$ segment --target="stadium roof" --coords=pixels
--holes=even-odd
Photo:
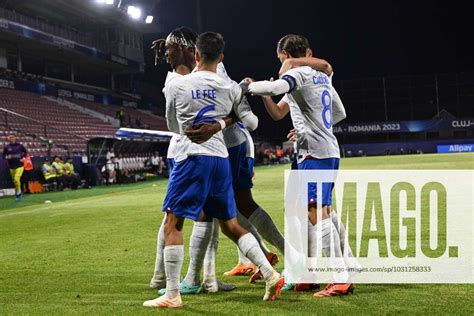
[[[151,14],[156,6],[160,1],[154,0],[114,0],[114,6],[101,4],[94,0],[37,0],[33,1],[29,0],[0,0],[0,7],[7,8],[28,16],[39,16],[43,18],[63,24],[84,29],[88,25],[93,26],[99,24],[113,26],[119,24],[125,25],[133,28],[139,31],[146,32],[156,31],[156,27],[151,24],[145,24],[144,19],[147,14]],[[143,21],[133,20],[127,16],[126,8],[130,5],[134,5],[141,8],[143,12]]]

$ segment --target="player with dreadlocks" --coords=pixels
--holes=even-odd
[[[217,231],[213,232],[214,228],[213,221],[203,221],[195,222],[190,241],[190,255],[191,259],[187,276],[180,285],[180,290],[181,294],[198,294],[202,289],[207,292],[228,291],[235,289],[235,286],[221,282],[216,280],[215,267],[215,253],[217,249]],[[183,27],[174,30],[168,35],[166,39],[160,39],[153,42],[152,48],[155,52],[155,65],[159,64],[166,59],[166,62],[171,65],[173,72],[168,72],[163,93],[173,80],[187,74],[191,73],[195,66],[194,54],[197,36],[190,28]],[[164,266],[164,224],[166,217],[166,213],[157,236],[157,252],[154,273],[153,277],[150,283],[150,288],[165,288],[166,284],[166,280]],[[171,138],[167,155],[168,162],[171,171],[173,171],[176,145],[181,137],[177,134]],[[196,257],[196,250],[200,247],[209,247],[204,259]],[[200,272],[204,261],[204,283],[201,288],[200,279]]]
[[[216,280],[215,269],[215,255],[218,244],[218,226],[217,221],[212,222],[204,221],[195,222],[190,244],[191,260],[187,274],[180,286],[180,294],[198,294],[202,289],[206,292],[229,291],[235,289],[233,285],[223,283]],[[158,65],[166,59],[174,71],[168,73],[165,84],[164,92],[173,80],[189,73],[196,67],[194,56],[196,39],[196,34],[188,28],[181,27],[171,32],[166,39],[155,40],[152,47],[155,51],[155,64]],[[166,283],[164,269],[163,253],[164,245],[164,229],[161,225],[157,238],[157,253],[154,274],[149,287],[156,288],[163,287]],[[265,255],[271,254],[254,227],[246,219],[239,215],[239,223],[256,237]],[[170,141],[167,158],[171,169],[173,169],[176,143],[179,142],[179,135],[175,135]],[[194,256],[204,244],[208,245],[204,259]],[[226,127],[234,124],[237,120],[235,114],[230,117],[224,119]],[[212,126],[202,125],[198,130],[217,127],[216,131],[221,130],[222,126],[218,122]],[[230,80],[226,75],[224,66],[221,62],[218,67],[218,74]],[[204,282],[202,288],[200,282],[200,270],[204,263]],[[162,288],[159,293],[164,294],[166,289]],[[251,113],[250,107],[247,112]],[[207,236],[211,236],[209,241]]]

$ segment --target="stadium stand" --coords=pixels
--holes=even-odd
[[[22,140],[27,146],[32,154],[36,156],[47,155],[48,151],[44,144],[50,141],[56,145],[51,154],[78,153],[85,153],[88,139],[96,137],[113,136],[116,129],[110,125],[88,115],[71,109],[33,93],[5,89],[1,89],[0,98],[0,107],[14,113],[3,112],[0,124],[6,128],[1,135],[1,143],[5,142],[4,138],[9,131],[15,131],[20,133]]]
[[[165,118],[155,115],[149,111],[141,110],[130,107],[122,107],[125,118],[125,127],[144,128],[167,131],[167,127]],[[80,105],[85,108],[101,113],[114,118],[117,111],[121,108],[116,105],[102,104],[100,103],[82,100],[67,100],[73,103]],[[137,126],[137,120],[141,121],[141,126]]]

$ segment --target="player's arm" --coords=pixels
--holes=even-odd
[[[21,153],[20,156],[22,159],[26,157],[27,153],[27,150],[26,149],[22,144],[20,149]]]
[[[277,103],[276,104],[270,96],[263,96],[262,99],[265,107],[267,111],[272,118],[273,120],[277,121],[283,119],[289,112],[289,105],[288,103],[284,101],[284,98]]]
[[[236,103],[234,104],[233,111],[240,121],[245,124],[245,125],[250,131],[254,131],[258,126],[259,121],[257,116],[253,113],[247,99],[244,94],[245,92],[237,85],[238,93],[237,91]]]
[[[345,109],[341,99],[337,92],[333,87],[332,89],[332,108],[333,124],[336,124],[343,120],[347,117]]]
[[[268,81],[264,81],[256,82],[251,78],[248,77],[243,80],[240,85],[245,91],[246,89],[250,92],[254,94],[262,95],[262,99],[266,109],[269,114],[275,121],[283,119],[287,115],[289,111],[289,105],[283,98],[278,104],[274,102],[270,95],[280,94],[289,92],[296,87],[296,81],[293,77],[289,76],[285,76],[284,79],[279,79],[273,82],[273,78]]]
[[[296,67],[304,66],[308,66],[314,69],[326,73],[329,77],[333,72],[332,67],[326,60],[314,57],[303,57],[299,58],[289,58],[284,61],[279,71],[279,75],[281,76],[287,72],[287,71]]]
[[[211,123],[206,122],[200,123],[196,125],[185,130],[185,135],[193,142],[200,144],[205,142],[211,138],[215,134],[222,130],[226,127],[230,126],[239,121],[237,116],[233,112],[228,116],[217,122]]]
[[[8,159],[7,156],[8,156],[7,147],[6,145],[3,150],[3,151],[2,155],[3,159]]]
[[[269,80],[261,81],[254,81],[250,78],[246,78],[242,83],[241,81],[241,86],[249,92],[255,95],[266,96],[275,96],[290,92],[291,86],[288,80],[292,79],[285,78],[279,79],[275,81],[267,81]]]
[[[166,112],[165,114],[167,122],[167,126],[169,131],[179,134],[180,133],[179,126],[176,116],[176,108],[174,95],[171,92],[171,87],[167,88],[169,89],[165,89],[166,108]]]
[[[246,77],[241,83],[242,89],[246,90],[251,93],[256,95],[265,96],[274,96],[283,94],[287,93],[291,93],[295,90],[300,88],[304,82],[304,76],[299,67],[295,69],[291,69],[284,74],[280,79],[273,81],[261,81],[255,82],[252,78]]]

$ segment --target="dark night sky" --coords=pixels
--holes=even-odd
[[[474,69],[473,56],[469,41],[473,41],[471,11],[453,1],[325,1],[279,0],[269,1],[201,0],[202,31],[217,31],[223,34],[227,42],[225,63],[230,74],[237,79],[245,75],[262,76],[275,75],[279,65],[275,55],[276,42],[284,35],[290,33],[302,34],[308,37],[315,53],[331,62],[339,79],[378,77],[386,75],[424,74],[471,71]],[[163,33],[167,33],[174,28],[183,25],[197,29],[195,1],[183,0],[161,0],[156,7],[156,15]]]
[[[226,41],[225,65],[230,76],[237,81],[248,75],[261,80],[277,75],[280,63],[276,58],[276,43],[283,35],[291,33],[302,34],[309,39],[315,55],[326,59],[332,64],[335,72],[335,80],[390,76],[399,76],[425,74],[474,72],[472,43],[472,16],[466,5],[459,4],[454,1],[405,1],[351,1],[255,0],[251,1],[219,0],[201,0],[202,31],[216,31],[222,33]],[[153,38],[165,37],[172,29],[183,25],[198,30],[196,1],[186,0],[160,0],[154,9],[162,33],[145,36],[146,46]],[[260,118],[262,132],[278,130],[278,137],[283,138],[291,124],[288,118],[283,122],[273,122],[258,103],[257,97],[251,100],[254,110]],[[166,66],[147,67],[146,76],[159,86],[163,86]],[[152,65],[151,51],[147,53],[147,64]],[[348,116],[352,110],[357,112],[353,107],[348,109]]]

